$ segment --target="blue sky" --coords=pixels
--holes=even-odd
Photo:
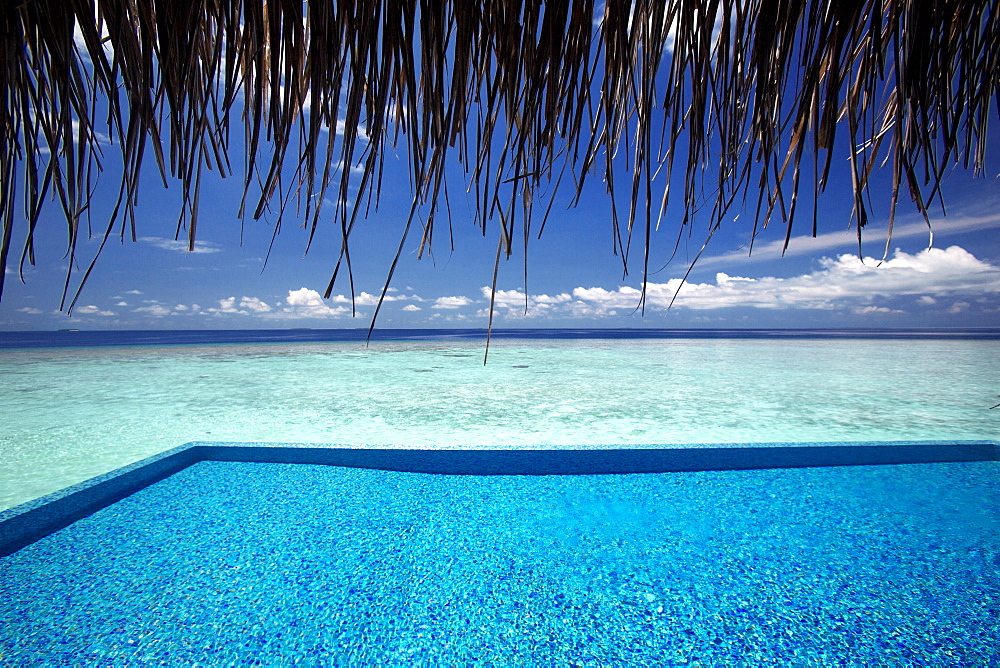
[[[819,237],[809,237],[811,198],[801,201],[798,228],[782,257],[783,228],[779,221],[757,238],[752,255],[746,253],[753,210],[725,223],[678,293],[679,281],[707,233],[708,218],[698,221],[673,261],[665,265],[678,235],[678,209],[670,209],[653,237],[648,292],[644,314],[637,311],[642,280],[641,249],[634,248],[628,276],[623,275],[621,259],[612,254],[611,208],[599,178],[593,176],[577,208],[567,209],[571,191],[560,192],[543,235],[529,245],[527,285],[522,253],[500,264],[495,327],[704,327],[709,328],[806,327],[1000,327],[1000,167],[994,159],[980,178],[958,168],[946,178],[944,192],[949,215],[932,212],[933,247],[924,221],[903,194],[887,255],[888,174],[872,183],[874,217],[865,232],[864,260],[859,258],[851,214],[850,177],[841,151],[826,193],[819,199]],[[240,222],[236,216],[242,189],[241,174],[222,180],[213,172],[206,173],[195,252],[174,238],[180,203],[178,182],[164,190],[153,164],[146,165],[137,219],[139,241],[113,241],[105,248],[71,317],[58,310],[66,268],[66,227],[55,202],[44,211],[36,241],[36,267],[26,266],[23,284],[15,272],[25,229],[17,228],[0,309],[0,330],[94,329],[239,329],[304,327],[368,327],[411,202],[405,156],[388,155],[380,208],[363,221],[352,240],[356,312],[353,316],[349,283],[341,277],[330,300],[321,299],[340,249],[339,226],[322,226],[308,254],[303,256],[308,235],[292,216],[285,220],[266,267],[263,260],[272,238],[274,216]],[[492,223],[485,238],[473,221],[473,203],[464,201],[463,175],[455,169],[450,194],[455,251],[450,251],[445,217],[440,219],[432,257],[416,258],[420,232],[411,235],[376,324],[381,327],[486,327],[496,245],[496,223]],[[99,233],[116,194],[118,174],[111,158],[93,199],[93,229]],[[96,238],[80,243],[74,286],[101,243]],[[1000,155],[1000,139],[992,133],[988,155]]]
[[[883,262],[885,222],[876,220],[865,235],[865,262],[859,259],[853,230],[847,227],[849,212],[823,201],[850,199],[844,192],[830,192],[821,199],[819,237],[794,236],[783,258],[779,249],[784,229],[773,229],[757,240],[752,256],[743,248],[748,230],[737,222],[716,236],[668,310],[688,263],[682,256],[660,270],[678,232],[668,219],[654,238],[653,268],[644,315],[637,312],[642,271],[636,256],[629,276],[623,276],[621,260],[611,253],[609,204],[600,193],[591,193],[578,209],[555,212],[541,238],[529,246],[527,313],[521,256],[500,263],[495,327],[1000,327],[1000,205],[996,176],[975,179],[958,172],[948,179],[949,216],[933,216],[934,246],[929,248],[927,228],[920,216],[906,211],[898,218],[888,256]],[[306,231],[286,221],[266,267],[262,265],[273,228],[265,221],[246,221],[242,236],[237,218],[238,183],[229,183],[215,184],[201,219],[195,253],[174,239],[177,189],[144,191],[139,213],[139,242],[114,242],[105,249],[71,318],[57,310],[66,268],[64,231],[56,207],[49,207],[37,248],[37,267],[26,269],[24,285],[9,271],[0,311],[0,327],[7,329],[143,329],[327,327],[368,327],[407,212],[401,202],[384,203],[354,238],[356,315],[352,317],[348,282],[340,280],[331,300],[321,299],[339,247],[335,229],[324,229],[305,258]],[[416,260],[416,236],[409,244],[377,322],[380,327],[485,327],[496,242],[491,234],[484,239],[470,217],[453,217],[454,253],[443,236],[432,257]],[[97,251],[97,240],[81,245],[81,264]],[[702,237],[691,238],[689,253],[696,252]]]

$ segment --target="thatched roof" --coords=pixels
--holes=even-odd
[[[707,240],[722,225],[748,225],[755,233],[769,223],[817,228],[817,212],[796,210],[799,188],[822,193],[833,161],[848,160],[859,236],[870,215],[868,176],[883,166],[892,173],[892,192],[876,199],[893,215],[902,196],[924,213],[940,195],[939,182],[952,164],[982,171],[991,100],[1000,107],[1000,5],[996,0],[609,0],[596,6],[591,0],[424,2],[401,0],[11,0],[2,6],[0,192],[3,232],[0,265],[19,266],[33,261],[33,234],[43,205],[54,198],[66,218],[71,272],[97,174],[111,162],[120,162],[122,175],[115,213],[100,227],[104,239],[136,237],[140,169],[158,169],[164,182],[179,181],[184,195],[177,231],[193,245],[199,230],[199,191],[209,171],[246,180],[240,216],[294,218],[310,227],[333,225],[342,231],[342,251],[331,281],[350,273],[350,234],[379,199],[384,154],[389,146],[408,155],[414,204],[400,250],[410,243],[426,251],[435,227],[450,223],[448,188],[472,189],[477,224],[498,231],[498,259],[542,230],[556,190],[570,201],[590,179],[604,182],[612,202],[615,251],[645,270],[651,233],[667,210],[681,234]],[[11,254],[12,230],[24,224],[28,244]],[[464,167],[465,182],[448,182],[446,167]],[[230,151],[232,137],[241,130],[246,149]],[[627,212],[613,205],[622,193],[631,193]],[[318,209],[325,196],[337,201],[334,211]],[[98,132],[110,136],[111,146],[98,143]],[[361,175],[340,165],[361,166]]]

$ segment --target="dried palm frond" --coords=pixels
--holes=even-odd
[[[803,168],[812,175],[812,194],[824,192],[837,151],[849,161],[858,236],[871,216],[868,188],[872,174],[886,163],[893,179],[888,201],[890,229],[903,190],[925,217],[950,164],[982,172],[991,104],[1000,100],[1000,3],[996,0],[607,0],[600,10],[589,0],[446,2],[422,0],[11,0],[0,8],[5,45],[0,52],[0,168],[2,172],[0,265],[7,266],[15,224],[25,228],[20,265],[33,262],[35,230],[45,201],[55,198],[66,220],[68,257],[65,300],[97,175],[112,160],[122,164],[117,202],[101,236],[135,239],[140,173],[151,155],[164,183],[179,181],[183,195],[177,231],[194,248],[204,171],[231,174],[231,130],[241,125],[244,191],[240,217],[277,213],[276,232],[290,211],[314,233],[320,223],[340,227],[340,249],[327,297],[342,268],[351,276],[351,232],[379,200],[385,151],[394,146],[408,156],[413,199],[395,260],[418,222],[420,253],[430,252],[441,212],[448,214],[448,165],[462,164],[478,226],[498,226],[498,260],[541,231],[559,186],[572,181],[575,201],[591,178],[602,178],[611,201],[613,248],[627,269],[633,237],[643,246],[643,282],[647,274],[652,232],[675,201],[681,234],[690,234],[698,211],[707,211],[706,243],[735,209],[751,208],[752,234],[778,219],[792,235]],[[671,199],[675,165],[682,166],[681,191]],[[336,207],[321,214],[319,206],[331,188]],[[628,191],[628,215],[621,215],[615,198]],[[534,205],[541,198],[546,214],[537,222]]]

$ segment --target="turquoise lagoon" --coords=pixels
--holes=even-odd
[[[225,343],[227,332],[198,337],[187,332],[146,334],[139,345],[0,349],[0,411],[0,510],[191,441],[312,442],[362,446],[425,448],[550,448],[722,443],[996,439],[1000,433],[1000,409],[990,411],[1000,393],[1000,340],[849,338],[630,338],[601,338],[601,332],[583,333],[595,338],[568,338],[560,331],[545,338],[495,338],[483,366],[484,341],[441,330],[427,337],[385,341],[296,341],[318,336],[312,331],[286,333],[293,341]],[[116,342],[122,333],[93,333],[85,342]],[[187,338],[204,342],[163,345]]]

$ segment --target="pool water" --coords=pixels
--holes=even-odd
[[[655,444],[926,440],[996,440],[1000,432],[1000,409],[994,410],[1000,374],[1000,340],[784,339],[580,339],[495,340],[484,368],[482,340],[422,340],[372,343],[344,342],[161,345],[0,350],[0,511],[191,441],[336,443],[355,447],[556,449]]]
[[[205,461],[171,476],[0,560],[0,662],[19,665],[158,663],[448,664],[613,665],[809,663],[996,665],[1000,662],[1000,498],[998,462],[923,464],[687,473],[559,476],[458,476],[392,472],[297,464],[264,464]]]

